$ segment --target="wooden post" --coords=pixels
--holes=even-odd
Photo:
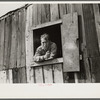
[[[27,8],[26,17],[26,25],[25,36],[26,50],[26,65],[27,79],[27,83],[30,83],[31,81],[31,76],[33,76],[31,72],[32,72],[31,69],[31,63],[33,56],[33,36],[31,28],[32,26],[32,21],[33,23],[32,18],[33,14],[32,16],[32,11],[33,7],[32,9],[33,5],[31,5]],[[33,81],[33,80],[32,79],[32,81]]]

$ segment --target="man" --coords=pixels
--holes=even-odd
[[[55,43],[50,41],[49,39],[49,35],[45,33],[46,34],[41,35],[41,39],[40,37],[41,41],[41,44],[37,49],[35,53],[35,54],[34,58],[33,58],[35,62],[39,62],[44,61],[46,60],[55,58],[57,53],[57,47]]]

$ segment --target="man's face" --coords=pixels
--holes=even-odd
[[[47,50],[47,49],[49,46],[49,40],[45,40],[43,37],[41,40],[41,44],[43,49]]]

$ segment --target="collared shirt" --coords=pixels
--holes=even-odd
[[[44,55],[48,52],[50,56],[49,57],[48,59],[52,59],[56,57],[57,51],[57,47],[55,43],[54,42],[50,42],[49,48],[46,50],[43,49],[42,46],[39,46],[36,51],[34,58],[34,61],[40,62],[38,61],[44,61],[45,59],[44,60]]]

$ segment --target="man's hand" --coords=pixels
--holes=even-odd
[[[48,50],[44,56],[44,59],[47,60],[50,56],[50,52]]]

